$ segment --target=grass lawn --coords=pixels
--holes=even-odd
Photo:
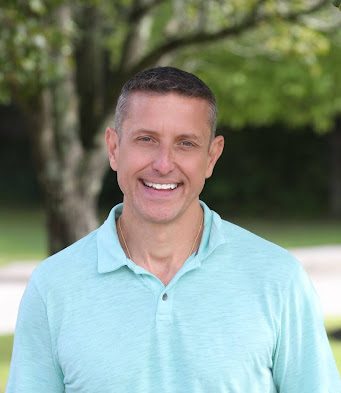
[[[9,370],[9,365],[10,361],[13,342],[13,336],[8,335],[6,336],[0,336],[0,393],[4,393]]]
[[[4,391],[8,375],[13,340],[13,336],[0,336],[0,393],[4,393]],[[341,340],[330,339],[330,342],[339,371],[341,375]],[[327,331],[331,333],[337,329],[341,330],[341,318],[339,319],[331,319],[326,321],[326,325]]]
[[[44,228],[44,216],[42,210],[35,208],[10,208],[6,209],[2,207],[0,210],[0,265],[13,261],[30,260],[40,260],[46,256],[46,236]]]
[[[336,318],[334,319],[328,319],[325,323],[327,331],[329,335],[329,339],[334,355],[340,375],[341,375],[341,322],[341,318]],[[334,338],[333,337],[333,332],[334,332],[336,331],[340,332],[338,335],[338,339]]]
[[[303,247],[330,244],[341,244],[341,220],[332,220],[294,219],[291,220],[286,218],[275,220],[254,218],[256,219],[236,219],[231,221],[285,248]]]

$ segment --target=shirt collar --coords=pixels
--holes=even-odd
[[[120,243],[117,232],[116,223],[116,219],[121,215],[123,207],[122,203],[113,207],[104,223],[98,228],[97,233],[98,273],[106,273],[114,271],[125,265],[131,266],[131,262],[127,257]],[[222,224],[222,220],[218,214],[213,211],[204,203],[200,201],[201,206],[204,212],[204,227],[201,242],[197,253],[197,257],[201,262],[207,257],[220,245],[226,242],[227,240],[221,228]]]
[[[99,273],[105,273],[109,272],[114,271],[127,264],[127,258],[123,249],[122,248],[118,237],[116,225],[116,219],[121,215],[123,207],[122,203],[115,206],[110,212],[106,220],[98,230],[97,235],[98,270]]]
[[[227,238],[222,229],[222,220],[220,216],[215,212],[208,207],[204,202],[200,201],[201,206],[204,212],[204,228],[202,237],[200,245],[198,250],[197,255],[201,261],[208,257],[217,247],[227,242]]]

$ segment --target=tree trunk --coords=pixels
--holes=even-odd
[[[335,126],[329,137],[330,147],[330,160],[331,164],[330,173],[330,185],[329,183],[330,191],[330,211],[333,217],[341,218],[341,117],[338,117],[335,122]]]
[[[74,178],[74,187],[70,190],[66,191],[49,193],[45,198],[45,202],[48,237],[48,250],[51,255],[78,240],[94,229],[98,226],[97,211],[97,204],[98,194],[86,195],[79,190],[78,183],[78,179]],[[87,174],[90,176],[98,176],[91,174]],[[61,190],[63,188],[61,183]]]
[[[104,141],[104,131],[97,136],[89,146],[85,147],[82,141],[80,130],[79,109],[74,65],[70,62],[70,54],[61,52],[57,53],[52,53],[54,61],[62,72],[56,81],[43,89],[37,98],[30,101],[35,104],[26,103],[25,111],[29,126],[33,155],[39,182],[45,199],[47,219],[48,249],[50,254],[54,253],[74,242],[98,226],[97,213],[97,202],[107,164]],[[60,7],[58,18],[61,30],[71,21],[71,15],[69,7]]]
[[[98,226],[97,213],[97,201],[101,189],[103,178],[108,167],[104,146],[104,130],[101,140],[94,144],[87,151],[82,147],[77,129],[77,120],[75,108],[71,101],[75,99],[72,95],[73,86],[70,80],[58,84],[58,92],[54,89],[46,89],[35,103],[39,101],[39,105],[26,112],[30,133],[33,156],[39,183],[44,197],[48,239],[48,250],[50,254],[54,253],[76,241]],[[61,105],[60,100],[64,100],[61,112],[56,107]],[[59,127],[63,127],[64,135]]]

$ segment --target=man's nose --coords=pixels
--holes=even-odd
[[[175,166],[174,159],[174,153],[170,147],[160,147],[155,154],[154,158],[153,159],[152,168],[158,172],[162,175],[166,175],[172,171],[173,170]]]

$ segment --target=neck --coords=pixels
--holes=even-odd
[[[149,271],[156,276],[166,285],[172,278],[191,254],[196,251],[200,243],[203,226],[203,211],[198,203],[198,208],[193,211],[190,217],[182,217],[166,224],[155,223],[148,221],[142,221],[135,217],[131,217],[124,209],[117,226],[121,244],[127,255],[131,259],[137,264]]]

